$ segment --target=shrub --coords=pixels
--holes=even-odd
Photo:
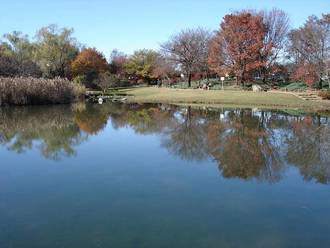
[[[296,83],[292,83],[284,87],[281,88],[285,90],[288,91],[305,91],[307,89],[307,85],[305,83],[299,82],[294,82]]]
[[[73,79],[73,82],[77,84],[84,85],[87,80],[86,77],[87,76],[81,75],[77,76]]]
[[[66,79],[57,78],[55,79],[39,79],[30,77],[26,78],[6,78],[0,77],[0,106],[7,105],[26,105],[49,104],[69,103],[74,101],[83,96],[85,92],[85,88]]]
[[[319,94],[319,96],[326,100],[330,100],[330,90],[326,90],[328,91],[321,91]]]
[[[134,85],[134,83],[133,83],[128,80],[120,80],[119,85],[119,87],[126,87]]]
[[[120,81],[115,75],[108,72],[100,74],[98,78],[94,83],[104,92],[110,88],[119,87],[120,83]]]

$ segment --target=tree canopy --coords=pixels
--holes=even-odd
[[[233,73],[237,78],[240,83],[244,83],[251,75],[251,72],[257,70],[265,63],[259,59],[259,55],[264,47],[264,41],[266,33],[266,27],[263,21],[262,17],[245,12],[242,12],[237,14],[226,15],[223,20],[220,30],[216,35],[211,42],[209,61],[211,68],[217,72],[225,74],[228,73]],[[266,48],[271,50],[271,46]]]
[[[153,79],[153,73],[152,75],[153,70],[155,67],[157,60],[159,56],[159,53],[155,52],[156,51],[146,49],[142,49],[142,50],[135,51],[133,55],[128,58],[128,60],[125,65],[126,70],[128,74],[135,77],[139,79],[142,79],[148,82]]]
[[[300,28],[291,30],[289,34],[289,53],[295,64],[295,72],[292,77],[297,80],[301,80],[306,82],[312,84],[318,81],[321,88],[322,86],[322,81],[328,77],[330,56],[330,14],[322,15],[322,19],[315,16],[309,17],[305,24]]]
[[[45,77],[70,77],[70,66],[71,62],[77,55],[79,51],[79,45],[76,40],[76,39],[72,37],[73,29],[60,28],[56,25],[49,25],[51,26],[44,27],[37,31],[37,39],[36,60],[42,71]]]
[[[82,50],[72,63],[71,66],[72,73],[74,77],[80,76],[84,76],[86,81],[92,82],[94,80],[102,73],[106,71],[108,66],[105,58],[102,53],[98,52],[95,48],[89,48]]]
[[[192,74],[201,70],[207,62],[208,46],[209,41],[211,36],[210,32],[206,30],[201,28],[196,29],[188,29],[184,30],[177,34],[171,37],[170,40],[165,43],[161,46],[163,53],[179,67],[181,68],[188,78],[188,85],[190,88],[191,84]]]

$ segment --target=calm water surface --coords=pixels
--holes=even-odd
[[[324,115],[310,114],[288,111],[265,111],[254,109],[218,109],[183,107],[164,105],[122,105],[118,104],[88,105],[79,104],[72,106],[1,108],[0,116],[0,248],[40,248],[149,247],[330,247],[330,120]]]

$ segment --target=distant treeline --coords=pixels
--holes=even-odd
[[[276,9],[262,11],[252,10],[242,10],[226,15],[221,21],[219,31],[210,31],[203,28],[186,29],[174,35],[161,45],[158,51],[147,49],[136,50],[131,56],[114,49],[107,61],[104,55],[95,48],[87,48],[81,45],[73,36],[73,29],[62,28],[52,25],[42,28],[36,32],[35,39],[30,40],[28,36],[16,31],[4,35],[0,45],[0,76],[7,77],[41,77],[51,79],[56,77],[67,78],[88,87],[105,89],[109,87],[128,85],[134,83],[151,83],[162,82],[173,83],[184,80],[191,86],[191,81],[224,76],[243,86],[247,82],[256,81],[266,83],[296,81],[303,82],[312,87],[320,87],[329,84],[330,64],[330,14],[325,14],[320,17],[310,16],[302,26],[296,29],[290,29],[288,16],[284,11]]]

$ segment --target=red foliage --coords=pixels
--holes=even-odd
[[[252,72],[264,66],[264,62],[260,59],[261,49],[271,49],[271,46],[264,47],[264,40],[267,31],[261,16],[249,14],[251,13],[242,12],[236,15],[226,15],[221,24],[221,29],[213,40],[211,40],[208,61],[211,68],[218,73],[228,73],[233,72],[242,84],[247,79],[248,79]]]
[[[122,54],[115,54],[112,58],[111,64],[110,65],[110,72],[114,74],[118,77],[120,78],[124,78],[126,76],[125,67],[126,62],[127,64],[128,59],[126,55]]]
[[[317,68],[315,65],[309,64],[299,64],[295,69],[292,75],[291,74],[291,79],[295,81],[300,81],[305,83],[310,86],[312,86],[318,81],[319,77],[317,72]]]

